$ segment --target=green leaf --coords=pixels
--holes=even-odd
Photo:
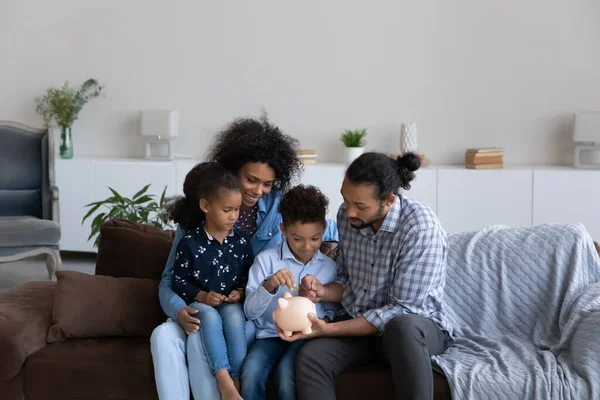
[[[164,205],[165,199],[167,187],[166,185],[162,193],[160,198],[160,202],[159,202],[161,209]]]
[[[92,222],[92,231],[89,237],[88,236],[88,241],[97,233],[99,232],[101,227],[106,220],[106,215],[105,213],[101,213],[96,216]]]
[[[146,192],[151,185],[152,184],[148,184],[145,186],[139,191],[134,195],[132,199],[134,200],[138,198],[140,196]]]
[[[81,222],[82,225],[88,217],[94,213],[102,204],[103,203],[99,203],[99,204],[94,205],[86,214],[83,218]]]
[[[151,201],[153,197],[152,195],[145,195],[134,201],[133,200],[133,204],[140,204]]]
[[[108,187],[108,188],[113,194],[115,198],[118,202],[123,203],[125,202],[124,199],[120,194],[110,187]]]

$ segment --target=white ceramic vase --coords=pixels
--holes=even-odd
[[[418,148],[417,131],[417,127],[415,122],[410,122],[408,123],[402,124],[401,128],[400,139],[400,152],[402,155],[407,153],[412,152],[416,153]]]
[[[364,152],[364,147],[345,147],[343,157],[344,157],[344,161],[346,164],[350,164]]]

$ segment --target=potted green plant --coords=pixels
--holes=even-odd
[[[365,138],[367,135],[366,129],[356,129],[352,130],[346,130],[341,134],[340,141],[345,145],[344,161],[349,164],[361,155],[364,151],[364,147],[366,143]]]
[[[131,199],[123,196],[113,189],[108,187],[113,195],[106,199],[88,204],[84,207],[91,207],[82,220],[82,224],[97,211],[100,207],[104,207],[107,211],[96,214],[91,223],[91,232],[88,238],[88,241],[95,237],[94,247],[98,247],[100,236],[99,234],[101,226],[110,219],[119,218],[127,219],[136,223],[153,225],[162,229],[168,226],[168,219],[166,215],[166,207],[171,199],[166,196],[166,185],[157,203],[155,195],[146,193],[151,184],[148,184],[136,193]]]
[[[104,86],[100,85],[96,79],[87,79],[81,86],[78,91],[69,86],[69,82],[65,82],[63,86],[59,88],[48,88],[45,95],[40,97],[35,98],[36,108],[36,112],[42,116],[46,128],[50,128],[53,122],[61,129],[60,152],[61,159],[71,159],[73,156],[73,148],[71,132],[71,128],[73,124],[77,119],[84,105],[89,101],[99,96],[104,91]]]

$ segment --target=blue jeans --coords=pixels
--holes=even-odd
[[[194,302],[189,306],[198,310],[197,318],[201,321],[199,330],[212,373],[214,374],[218,371],[224,369],[228,369],[232,379],[238,379],[240,374],[241,367],[247,352],[247,346],[244,329],[245,319],[242,304],[222,304],[216,307],[213,307],[202,303]]]
[[[199,332],[187,335],[175,320],[168,319],[167,321],[155,328],[150,338],[153,363],[158,396],[160,400],[190,400],[190,387],[195,399],[210,400],[220,400],[221,398],[214,375],[212,374]],[[248,348],[250,348],[255,339],[256,325],[251,321],[246,321],[244,328]]]
[[[277,390],[277,399],[292,400],[296,399],[295,378],[295,359],[296,355],[304,343],[302,340],[290,343],[284,341],[279,338],[267,338],[265,339],[257,339],[250,349],[242,367],[241,380],[241,395],[244,400],[262,400],[266,399],[266,389],[267,383],[272,371],[275,370],[273,375]]]

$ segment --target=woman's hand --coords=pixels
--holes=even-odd
[[[177,322],[185,332],[186,334],[190,334],[198,331],[199,327],[200,320],[192,316],[200,312],[192,307],[186,306],[180,310],[177,316]]]

